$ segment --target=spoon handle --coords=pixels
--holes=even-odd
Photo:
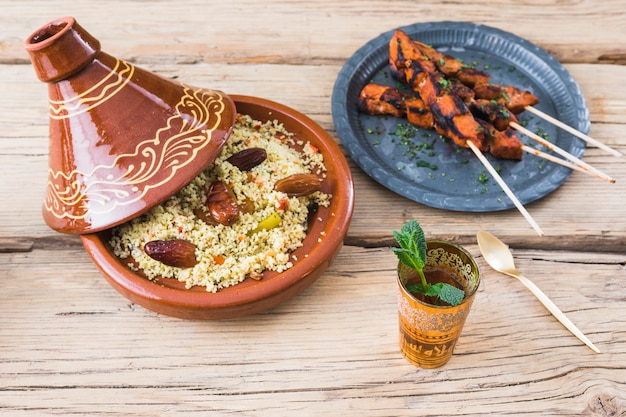
[[[536,296],[536,297],[569,331],[577,337],[596,353],[600,353],[600,350],[576,327],[554,303],[531,281],[527,278],[520,274],[515,276]]]

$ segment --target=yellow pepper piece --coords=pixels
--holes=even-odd
[[[280,215],[276,211],[266,218],[259,222],[258,226],[254,229],[249,232],[248,235],[254,234],[262,230],[268,230],[272,229],[276,227],[281,223],[282,219]]]

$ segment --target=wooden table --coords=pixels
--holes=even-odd
[[[508,30],[543,47],[561,61],[580,85],[591,113],[591,136],[625,153],[626,8],[621,0],[575,2],[522,0],[494,2],[323,1],[111,1],[107,2],[0,0],[0,190],[4,198],[0,214],[0,415],[23,416],[64,415],[112,415],[371,416],[462,415],[613,416],[626,414],[626,162],[590,145],[583,159],[617,179],[612,185],[575,171],[560,189],[526,207],[546,233],[540,238],[516,210],[474,214],[438,210],[401,198],[372,180],[349,158],[355,181],[356,200],[354,216],[344,246],[331,268],[309,289],[275,309],[251,317],[218,322],[184,321],[150,312],[120,296],[105,281],[82,248],[78,237],[58,234],[45,226],[40,213],[47,172],[47,89],[36,77],[21,43],[32,31],[53,19],[69,14],[101,41],[104,51],[154,72],[189,83],[278,101],[309,115],[337,139],[331,116],[330,98],[337,73],[354,51],[377,35],[398,26],[427,21],[466,20]],[[428,371],[410,365],[399,353],[394,267],[391,233],[412,218],[420,220],[429,237],[450,239],[467,247],[478,259],[484,280],[452,360],[444,367]],[[512,247],[519,268],[542,288],[603,352],[595,355],[562,327],[520,283],[491,269],[480,256],[474,235],[481,229],[493,232]]]

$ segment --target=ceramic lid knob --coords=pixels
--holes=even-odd
[[[99,42],[76,23],[72,17],[52,21],[35,32],[24,42],[38,77],[48,85],[50,138],[48,183],[43,209],[44,220],[52,228],[63,233],[86,234],[110,228],[137,216],[164,201],[191,181],[216,158],[232,130],[236,115],[235,105],[229,97],[220,91],[193,87],[166,79],[101,51]]]
[[[77,23],[73,17],[65,17],[51,22],[34,33],[27,39],[25,47],[30,56],[38,78],[44,82],[53,82],[69,76],[78,71],[92,61],[100,50],[100,43]]]

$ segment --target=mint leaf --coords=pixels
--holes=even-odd
[[[405,286],[408,292],[418,294],[423,294],[424,289],[423,286],[414,282],[410,282],[405,285]]]
[[[424,233],[421,227],[417,221],[412,219],[403,226],[400,232],[395,231],[391,232],[401,248],[392,248],[392,250],[400,259],[402,263],[418,271],[422,270],[426,262],[426,241]]]
[[[424,292],[425,297],[426,296],[439,297],[441,290],[444,285],[443,283],[436,283],[434,284],[430,284]]]
[[[438,295],[441,300],[451,305],[455,306],[460,304],[465,296],[465,292],[462,290],[449,284],[443,284]]]
[[[415,270],[417,270],[424,267],[419,260],[414,255],[412,251],[406,249],[400,248],[391,248],[398,258],[400,262],[409,267]]]

